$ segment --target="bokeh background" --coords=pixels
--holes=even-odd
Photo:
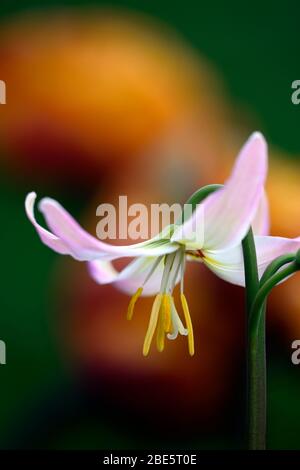
[[[253,0],[247,7],[239,1],[219,2],[126,0],[117,2],[1,0],[0,11],[0,78],[7,83],[7,104],[0,107],[0,165],[1,255],[0,338],[7,344],[7,365],[0,367],[0,448],[95,449],[235,449],[244,447],[244,419],[245,375],[243,289],[225,284],[197,265],[189,267],[186,285],[195,328],[196,354],[191,360],[183,337],[168,346],[162,355],[154,351],[148,359],[142,358],[141,351],[151,300],[140,301],[133,321],[128,325],[125,315],[128,298],[111,287],[99,287],[89,278],[84,265],[52,253],[40,243],[24,213],[24,197],[31,189],[58,199],[95,234],[96,223],[95,208],[102,202],[115,202],[119,194],[127,194],[131,202],[183,202],[200,185],[224,181],[240,146],[253,130],[263,131],[270,145],[270,172],[268,182],[273,235],[299,236],[300,108],[291,103],[291,82],[299,78],[299,2],[288,0],[278,7],[273,2]],[[267,323],[268,357],[268,447],[272,449],[300,449],[300,368],[291,364],[291,341],[300,338],[300,318],[299,275],[275,290],[270,300]]]

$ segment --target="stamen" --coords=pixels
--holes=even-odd
[[[159,315],[157,332],[156,341],[158,351],[161,352],[164,350],[165,338],[165,330],[164,326],[165,320],[165,310],[162,302]]]
[[[145,337],[143,349],[143,355],[146,356],[148,355],[153,337],[157,324],[160,308],[162,299],[162,295],[161,293],[156,296],[153,304],[149,323],[147,332]]]
[[[165,338],[165,333],[169,333],[172,327],[171,318],[171,313],[170,294],[163,294],[160,309],[157,332],[156,341],[158,351],[161,352],[164,350]]]
[[[163,258],[163,256],[161,256],[156,259],[156,260],[153,264],[153,265],[146,277],[143,283],[143,286],[147,283],[152,276],[158,266],[162,260]]]
[[[186,259],[184,253],[183,256],[181,267],[181,275],[180,290],[181,294],[183,294],[184,286],[184,277],[185,269]]]
[[[171,278],[170,285],[169,287],[171,292],[172,292],[175,287],[179,272],[180,269],[182,265],[183,259],[182,260],[182,255],[180,250],[178,250],[176,254],[176,259],[175,257],[174,263],[172,268],[173,272],[173,277]]]
[[[167,334],[167,338],[170,340],[175,340],[177,338],[178,334],[178,329],[176,324],[174,320],[172,324],[172,329],[170,333]]]
[[[194,339],[192,323],[186,298],[183,292],[182,294],[181,292],[180,296],[183,309],[186,323],[188,331],[188,342],[189,352],[192,357],[194,354]]]
[[[168,339],[173,340],[177,339],[178,333],[178,331],[181,335],[186,336],[188,335],[188,330],[185,329],[182,323],[178,313],[176,309],[173,297],[171,297],[171,307],[172,327],[172,333],[167,335]]]
[[[139,288],[138,288],[136,292],[132,297],[128,306],[127,315],[127,320],[131,320],[132,319],[135,305],[138,299],[141,295],[143,291],[143,288],[141,287]]]
[[[164,318],[164,330],[166,333],[170,333],[172,329],[171,310],[171,305],[170,294],[166,294],[163,296],[163,300]]]
[[[176,251],[175,254],[173,253],[165,257],[165,265],[162,278],[160,292],[162,293],[166,291],[171,271],[176,254]]]

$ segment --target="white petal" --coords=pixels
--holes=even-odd
[[[111,262],[99,260],[92,261],[88,263],[88,268],[91,275],[96,282],[100,284],[114,283],[120,290],[128,294],[134,294],[138,288],[143,286],[143,291],[142,296],[153,295],[159,292],[164,265],[163,261],[161,261],[144,286],[143,284],[158,258],[154,257],[141,257],[134,260],[130,263],[120,272],[116,271]]]
[[[219,277],[224,280],[230,283],[241,286],[245,286],[242,246],[240,244],[235,247],[228,250],[212,251],[205,251],[204,254],[205,256],[204,261],[205,265]]]
[[[206,251],[204,262],[216,275],[225,280],[236,285],[245,286],[243,257],[242,247],[240,243],[239,245],[228,250],[212,251]],[[295,253],[300,249],[300,238],[290,239],[280,237],[262,236],[256,236],[255,240],[259,277],[261,278],[265,270],[272,261],[281,255]]]

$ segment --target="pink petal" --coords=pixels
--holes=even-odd
[[[260,201],[259,206],[256,212],[254,219],[251,224],[253,231],[254,235],[268,235],[269,233],[270,225],[269,210],[269,206],[267,198],[265,191],[264,191]]]
[[[50,198],[43,198],[39,204],[39,208],[43,215],[51,231],[67,245],[75,258],[81,260],[86,261],[98,258],[110,254],[114,251],[114,247],[101,242],[84,230],[66,210],[56,201]]]
[[[230,177],[222,188],[205,199],[196,210],[191,218],[184,224],[183,231],[187,239],[198,240],[193,234],[194,229],[197,225],[198,220],[204,219],[204,234],[202,246],[198,245],[198,249],[217,250],[233,247],[240,243],[248,231],[258,209],[262,195],[267,172],[267,146],[265,140],[261,134],[256,131],[248,140],[242,149],[235,164],[233,171]],[[181,242],[176,234],[170,240]]]
[[[29,218],[35,227],[43,243],[61,254],[68,254],[78,260],[85,261],[90,261],[94,259],[101,259],[110,260],[122,257],[149,256],[158,256],[175,251],[177,247],[170,244],[169,240],[160,240],[159,236],[142,243],[126,246],[116,246],[107,244],[102,242],[85,231],[65,209],[56,201],[49,198],[45,198],[41,200],[39,207],[45,218],[51,232],[48,231],[39,225],[34,218],[34,202],[36,197],[36,193],[30,193],[26,199],[26,210]]]
[[[262,195],[267,172],[267,146],[265,140],[261,134],[256,132],[248,140],[242,149],[239,155],[232,173],[229,179],[225,184],[224,188],[207,198],[204,202],[204,218],[205,222],[204,231],[204,247],[208,249],[222,249],[232,247],[238,244],[245,236],[250,227],[260,203]]]
[[[25,209],[28,217],[34,226],[42,242],[50,248],[56,252],[62,254],[70,254],[70,251],[64,242],[50,232],[39,225],[35,218],[34,213],[34,205],[36,197],[36,192],[32,192],[27,195],[25,202]]]

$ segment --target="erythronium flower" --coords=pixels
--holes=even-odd
[[[268,210],[264,192],[264,187],[267,171],[267,147],[263,136],[256,132],[249,139],[241,150],[230,177],[222,188],[209,196],[199,204],[191,217],[181,225],[169,226],[158,236],[145,242],[127,246],[113,246],[96,239],[84,230],[58,202],[49,198],[41,199],[39,207],[51,232],[39,225],[34,216],[35,193],[28,194],[25,205],[27,214],[44,244],[60,254],[67,254],[80,261],[87,261],[90,274],[98,284],[113,283],[120,289],[128,293],[134,293],[128,308],[128,319],[132,317],[135,303],[140,295],[156,295],[154,300],[142,353],[147,356],[155,331],[159,351],[163,351],[165,335],[170,339],[175,339],[178,334],[187,335],[190,355],[194,354],[193,329],[183,284],[186,259],[202,262],[221,278],[235,284],[245,285],[241,242],[252,225],[256,240],[259,267],[261,275],[270,261],[283,252],[295,251],[298,241],[263,236],[268,232]],[[176,283],[180,283],[180,295],[186,326],[184,327],[175,305],[173,291]],[[122,257],[135,257],[120,273],[116,271],[111,261]],[[194,230],[200,220],[203,224],[202,237]]]

